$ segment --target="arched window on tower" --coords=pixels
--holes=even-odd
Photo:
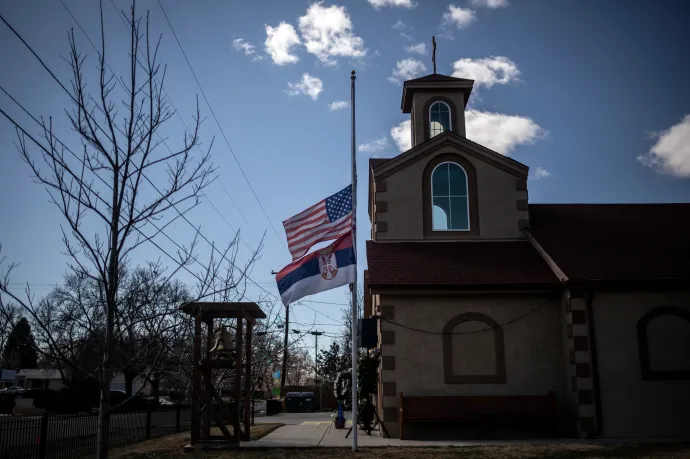
[[[437,231],[470,231],[468,191],[468,178],[465,170],[459,164],[452,162],[445,162],[436,166],[431,175],[432,217],[432,230]]]
[[[430,139],[443,132],[451,130],[451,113],[449,105],[447,103],[440,101],[432,103],[429,109],[430,131]]]

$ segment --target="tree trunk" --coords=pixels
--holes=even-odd
[[[101,384],[101,391],[99,407],[98,429],[97,436],[97,444],[96,457],[99,459],[107,459],[108,455],[109,432],[110,416],[110,380],[106,380],[105,375],[106,372],[104,368],[103,373],[103,381]]]
[[[128,398],[132,396],[133,390],[133,383],[136,376],[136,372],[124,371],[123,375],[125,379],[125,389],[126,395]]]
[[[120,212],[118,192],[120,184],[119,180],[120,170],[118,160],[113,170],[112,218],[110,223],[109,254],[107,279],[105,283],[106,291],[106,324],[101,383],[101,394],[99,410],[99,423],[97,437],[97,446],[96,455],[97,459],[108,459],[110,408],[110,389],[112,378],[112,356],[114,336],[115,316],[117,305],[117,294],[119,283],[118,269],[119,265],[118,236]],[[103,73],[101,73],[101,86],[103,89]]]
[[[154,404],[158,404],[159,403],[160,395],[159,386],[160,388],[160,375],[156,374],[155,373],[150,381],[151,385],[151,394],[153,398]]]

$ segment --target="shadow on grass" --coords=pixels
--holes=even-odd
[[[397,447],[363,448],[353,454],[350,448],[296,448],[282,449],[246,448],[240,451],[203,451],[199,457],[218,459],[343,459],[347,458],[366,459],[454,459],[460,457],[464,459],[535,459],[539,458],[570,459],[598,458],[603,459],[632,458],[690,458],[690,445],[671,444],[655,445],[592,445],[570,444],[568,445],[522,445],[443,447]],[[110,456],[125,459],[177,459],[190,458],[178,448],[166,449],[137,448],[126,453]]]

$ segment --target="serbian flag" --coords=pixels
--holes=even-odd
[[[350,231],[325,248],[315,251],[283,268],[276,276],[277,285],[283,302],[286,306],[304,297],[352,283],[354,280],[356,267],[355,252],[352,239],[352,232]]]

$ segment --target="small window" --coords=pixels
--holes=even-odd
[[[445,131],[451,131],[451,116],[450,107],[444,102],[436,101],[430,107],[429,119],[430,121],[430,137],[433,137]]]
[[[440,163],[433,171],[431,176],[432,214],[432,230],[437,231],[469,231],[468,181],[466,172],[460,165],[450,162]]]

